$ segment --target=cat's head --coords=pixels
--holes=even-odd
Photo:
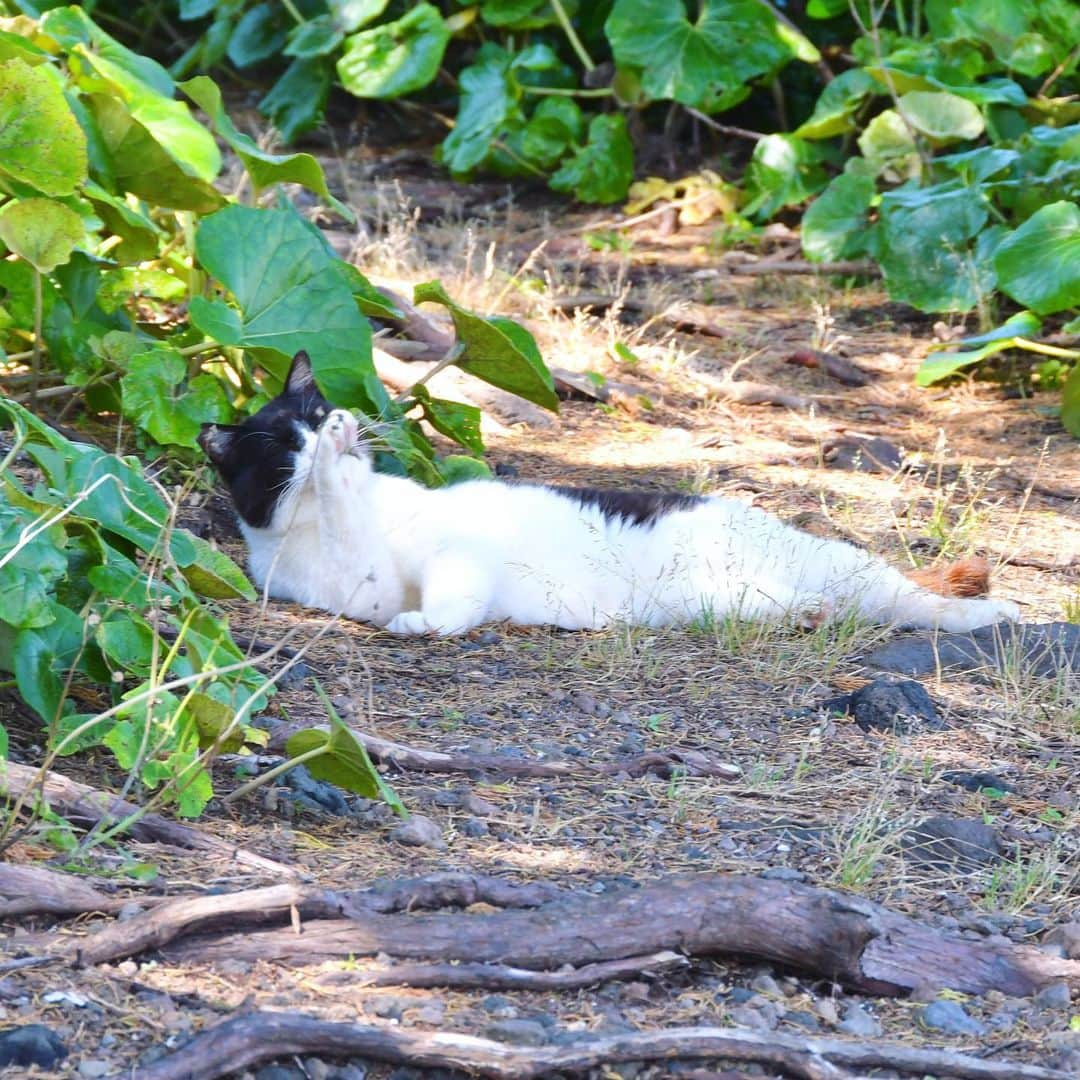
[[[333,407],[322,395],[315,382],[307,352],[298,352],[293,360],[282,393],[240,424],[204,424],[198,442],[228,488],[239,516],[249,527],[264,528],[270,526],[283,501],[295,490],[294,481],[307,475],[314,452],[317,430]]]

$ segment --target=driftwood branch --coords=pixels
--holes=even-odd
[[[0,796],[12,801],[31,799],[37,794],[54,810],[73,823],[94,826],[100,822],[118,822],[142,812],[136,805],[48,770],[42,777],[41,770],[8,761],[0,766]],[[285,877],[297,877],[298,869],[258,855],[218,837],[170,820],[158,814],[145,813],[130,826],[129,833],[134,839],[145,842],[159,842],[190,850],[201,851],[233,861],[252,870]]]
[[[735,780],[741,775],[741,769],[733,764],[719,761],[700,751],[688,749],[674,749],[663,752],[649,752],[609,762],[530,760],[495,754],[452,753],[422,749],[382,738],[355,728],[349,729],[376,763],[391,765],[403,771],[416,771],[514,777],[547,778],[627,775],[637,777],[651,773],[666,780],[677,774]],[[286,725],[273,734],[269,747],[276,749],[283,746],[295,729]],[[310,724],[297,724],[296,728],[312,729]],[[330,729],[315,725],[320,731]]]
[[[326,1021],[297,1014],[260,1012],[234,1017],[201,1032],[178,1051],[141,1071],[142,1080],[209,1080],[281,1056],[316,1052],[328,1056],[356,1056],[412,1066],[453,1068],[497,1080],[525,1080],[562,1073],[580,1073],[603,1064],[639,1060],[714,1059],[767,1065],[806,1080],[839,1080],[850,1075],[845,1068],[891,1068],[911,1074],[979,1080],[1071,1080],[1065,1072],[1019,1063],[987,1060],[949,1051],[927,1050],[881,1041],[855,1041],[760,1032],[736,1028],[694,1027],[586,1038],[569,1045],[523,1049],[481,1038],[449,1032],[422,1032]]]
[[[742,261],[733,259],[723,263],[723,269],[732,274],[741,275],[785,274],[881,277],[881,271],[879,265],[867,260],[861,260],[813,263],[799,259],[781,260]]]
[[[73,915],[93,911],[105,913],[115,912],[131,901],[127,896],[120,897],[108,895],[77,875],[58,872],[44,867],[0,863],[0,918],[31,914]]]
[[[345,957],[385,953],[396,958],[504,964],[538,971],[603,962],[673,949],[695,957],[725,954],[753,956],[805,970],[865,992],[897,995],[925,985],[977,994],[993,989],[1015,996],[1026,996],[1057,980],[1080,987],[1080,963],[1001,939],[965,939],[863,899],[830,890],[744,875],[676,875],[646,886],[598,895],[573,893],[534,908],[469,914],[407,914],[374,912],[362,894],[337,894],[285,885],[227,895],[177,900],[76,943],[61,938],[58,950],[91,963],[127,956],[194,930],[210,930],[227,916],[229,931],[165,945],[165,954],[174,959],[210,962],[233,959],[305,965]],[[283,922],[294,908],[303,921],[300,929],[237,929],[276,918]]]
[[[661,952],[575,967],[569,966],[553,971],[538,971],[490,963],[427,964],[423,963],[404,963],[370,966],[361,970],[333,971],[316,978],[320,985],[348,985],[352,987],[373,987],[404,986],[419,988],[441,987],[463,989],[552,991],[588,987],[611,981],[655,976],[665,972],[688,966],[689,961],[682,955],[671,951]]]

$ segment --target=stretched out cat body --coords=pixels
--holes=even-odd
[[[772,622],[795,616],[816,622],[855,611],[871,621],[963,631],[1019,615],[1015,604],[995,599],[949,597],[930,591],[868,553],[843,542],[808,535],[749,505],[725,498],[593,491],[479,480],[431,490],[404,478],[376,473],[350,413],[330,407],[315,386],[307,356],[295,358],[284,393],[238,426],[206,425],[199,441],[231,491],[249,550],[251,575],[270,595],[373,623],[399,634],[459,634],[489,620],[595,630],[618,620],[658,626],[732,614]]]

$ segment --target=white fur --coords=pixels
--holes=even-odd
[[[253,578],[272,595],[382,626],[398,634],[458,634],[489,620],[553,625],[569,629],[596,629],[618,620],[654,626],[688,622],[707,613],[777,621],[792,616],[818,621],[854,610],[873,621],[964,631],[1019,615],[1015,604],[1001,600],[945,598],[917,586],[882,561],[850,545],[805,534],[742,502],[719,498],[663,516],[651,525],[628,524],[545,488],[477,480],[431,491],[409,480],[375,473],[365,452],[355,449],[356,423],[348,413],[335,410],[301,453],[294,482],[265,530],[244,526]]]

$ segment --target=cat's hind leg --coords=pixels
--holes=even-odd
[[[393,633],[408,635],[433,633],[443,636],[462,634],[484,622],[489,617],[495,586],[494,578],[475,556],[453,552],[443,552],[433,558],[425,569],[419,609],[401,612],[387,623],[387,629]]]

